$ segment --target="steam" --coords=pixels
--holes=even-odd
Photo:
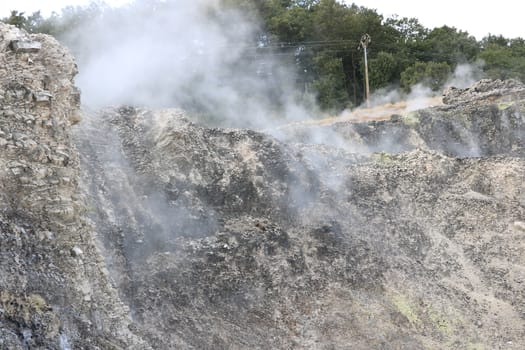
[[[219,0],[144,1],[117,10],[107,9],[100,15],[71,33],[66,40],[77,54],[80,72],[77,82],[81,89],[84,106],[95,109],[110,105],[130,105],[151,108],[178,107],[202,114],[215,125],[261,129],[283,140],[325,145],[350,152],[368,154],[372,151],[398,152],[403,149],[398,143],[400,139],[389,133],[379,135],[372,145],[362,141],[355,130],[346,135],[331,127],[300,127],[301,131],[277,129],[278,125],[311,119],[319,115],[319,110],[310,102],[309,109],[304,106],[305,97],[296,95],[294,68],[294,57],[275,56],[265,49],[265,39],[257,22],[244,13],[219,6]],[[152,190],[147,193],[138,193],[135,198],[115,199],[115,206],[125,203],[141,202],[140,195],[147,195],[137,212],[148,213],[148,217],[136,227],[150,227],[168,237],[181,218],[191,216],[184,206],[176,208],[161,191]],[[410,95],[395,89],[378,91],[371,98],[371,106],[406,101],[403,113],[426,107],[435,102],[429,98],[440,94],[421,84],[413,87]],[[473,82],[480,70],[479,66],[459,65],[447,83],[462,87]],[[115,166],[130,177],[129,188],[140,182],[132,173],[133,169],[122,159],[117,161]],[[329,188],[336,192],[341,180],[337,178],[323,178]],[[202,228],[189,230],[208,232],[216,226],[213,219]],[[322,175],[323,161],[312,156],[314,166]],[[194,224],[192,220],[177,228],[182,231]]]
[[[359,106],[358,110],[360,109],[404,102],[406,105],[405,112],[414,111],[432,106],[435,102],[435,98],[441,95],[442,91],[451,86],[462,89],[470,86],[477,81],[484,78],[483,67],[483,62],[479,61],[472,63],[466,63],[458,65],[442,87],[434,91],[424,83],[419,83],[411,86],[409,93],[405,93],[397,86],[392,86],[374,91],[371,95],[368,101]],[[342,113],[343,116],[353,113],[347,110]]]
[[[453,86],[460,89],[466,88],[470,86],[477,81],[484,77],[483,68],[484,62],[478,61],[471,64],[462,64],[458,65],[452,75],[446,83],[444,87],[448,87]]]
[[[267,40],[257,20],[238,10],[224,8],[220,0],[180,0],[176,1],[142,0],[123,8],[116,9],[106,8],[102,13],[72,32],[65,40],[77,55],[79,67],[77,84],[82,90],[83,106],[95,109],[110,105],[130,105],[156,109],[166,107],[178,107],[186,110],[211,126],[232,127],[246,127],[265,131],[277,137],[282,138],[276,127],[294,122],[318,118],[322,114],[313,101],[314,97],[298,94],[295,84],[295,58],[292,53],[288,56],[276,55],[266,47]],[[375,92],[370,99],[370,106],[406,101],[405,113],[433,105],[440,92],[435,92],[420,84],[413,87],[409,95],[394,87]],[[466,87],[480,77],[481,65],[477,63],[473,65],[459,65],[446,84],[458,87]],[[356,150],[356,142],[319,130],[312,130],[306,142],[326,144],[351,151]],[[345,111],[348,116],[353,111]]]
[[[110,105],[131,105],[155,108],[176,106],[203,114],[220,126],[265,127],[272,120],[282,119],[286,115],[289,120],[304,119],[305,109],[298,104],[293,93],[294,74],[268,50],[264,50],[264,38],[259,37],[258,24],[244,13],[219,7],[219,0],[180,0],[176,1],[139,1],[125,8],[105,10],[102,14],[69,35],[65,40],[77,55],[80,73],[77,78],[77,85],[81,88],[83,104],[95,109]]]
[[[429,87],[422,84],[417,84],[411,88],[411,92],[408,96],[407,101],[406,111],[408,112],[417,110],[425,108],[430,106],[429,102],[431,98],[436,96],[436,92],[433,92]]]

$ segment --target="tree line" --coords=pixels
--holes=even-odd
[[[398,86],[407,92],[415,84],[421,83],[435,90],[440,89],[453,71],[460,64],[481,62],[484,77],[505,79],[513,78],[525,81],[525,39],[490,35],[479,41],[467,32],[448,26],[430,29],[423,26],[416,18],[384,17],[375,10],[353,4],[347,5],[336,0],[222,0],[221,5],[226,9],[241,10],[258,25],[253,37],[253,46],[258,56],[277,55],[285,58],[296,70],[296,88],[298,92],[314,94],[319,106],[328,110],[339,110],[361,104],[365,98],[364,67],[364,55],[359,43],[362,36],[366,33],[373,39],[367,49],[370,86],[371,91],[390,86]],[[106,5],[99,3],[94,3],[87,7],[67,7],[59,14],[55,13],[46,19],[38,12],[29,15],[14,10],[4,21],[33,33],[37,32],[50,34],[60,38],[73,28],[101,13]]]

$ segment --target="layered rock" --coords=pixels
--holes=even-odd
[[[126,308],[119,300],[116,292],[110,285],[101,255],[96,247],[94,231],[85,217],[86,201],[79,187],[79,157],[71,138],[71,126],[79,121],[80,96],[72,81],[78,69],[70,53],[49,36],[28,34],[14,27],[0,24],[0,132],[0,348],[13,349],[127,348],[131,344],[141,344],[127,328],[129,321]]]

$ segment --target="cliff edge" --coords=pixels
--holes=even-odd
[[[44,35],[30,35],[14,27],[0,23],[0,270],[0,349],[65,349],[128,348],[141,343],[129,330],[129,310],[120,302],[116,291],[110,284],[102,258],[95,244],[95,232],[86,217],[86,199],[79,187],[80,171],[78,153],[72,141],[71,126],[80,121],[80,94],[73,82],[77,69],[72,55],[51,37]]]

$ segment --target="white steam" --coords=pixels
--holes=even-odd
[[[69,341],[67,335],[61,333],[59,336],[59,345],[61,350],[71,350],[71,345],[70,347]]]
[[[461,89],[466,88],[470,86],[477,81],[484,78],[483,67],[483,62],[478,61],[473,63],[466,63],[458,65],[442,87],[434,91],[424,83],[419,83],[411,86],[410,93],[406,93],[400,90],[398,86],[392,86],[373,91],[368,101],[359,106],[358,110],[360,109],[404,102],[406,106],[404,110],[408,112],[429,107],[435,104],[435,98],[441,95],[442,91],[451,86]],[[342,113],[342,116],[349,116],[352,112],[347,110]]]
[[[435,96],[436,96],[436,92],[432,91],[429,87],[422,84],[417,84],[411,87],[411,91],[407,98],[407,102],[406,111],[413,111],[425,108],[430,106],[430,99]]]
[[[445,85],[445,88],[452,86],[462,89],[470,86],[477,81],[484,77],[483,68],[483,62],[479,61],[471,64],[461,64],[456,67],[454,72]]]
[[[109,105],[130,105],[150,108],[177,107],[199,114],[200,118],[222,127],[248,127],[263,130],[281,139],[288,139],[276,126],[319,117],[320,113],[311,96],[303,96],[296,90],[295,61],[294,52],[279,56],[265,46],[267,41],[256,20],[246,14],[232,9],[228,10],[216,0],[143,0],[121,9],[105,9],[101,15],[73,32],[66,40],[77,54],[80,71],[77,82],[82,91],[83,105],[96,109]],[[404,102],[403,110],[396,109],[392,114],[401,114],[434,105],[442,91],[436,92],[419,83],[407,94],[393,88],[374,92],[369,102],[372,107],[390,103]],[[358,140],[351,140],[325,128],[312,127],[302,133],[302,142],[328,145],[354,152],[364,152]],[[464,88],[481,77],[481,64],[458,66],[446,84]],[[354,111],[345,111],[341,116],[350,120]],[[366,114],[371,120],[375,116]]]
[[[108,9],[100,16],[72,33],[66,40],[77,54],[80,72],[76,84],[81,88],[83,104],[92,108],[98,108],[110,105],[130,105],[154,108],[175,106],[210,114],[212,118],[226,119],[222,125],[261,127],[267,125],[269,120],[280,118],[286,114],[291,119],[304,118],[305,109],[296,104],[293,92],[294,75],[268,51],[262,48],[262,41],[258,39],[258,24],[239,11],[220,9],[217,1],[201,0],[179,0],[175,1],[142,1],[118,10]],[[293,54],[287,58],[293,62]]]

